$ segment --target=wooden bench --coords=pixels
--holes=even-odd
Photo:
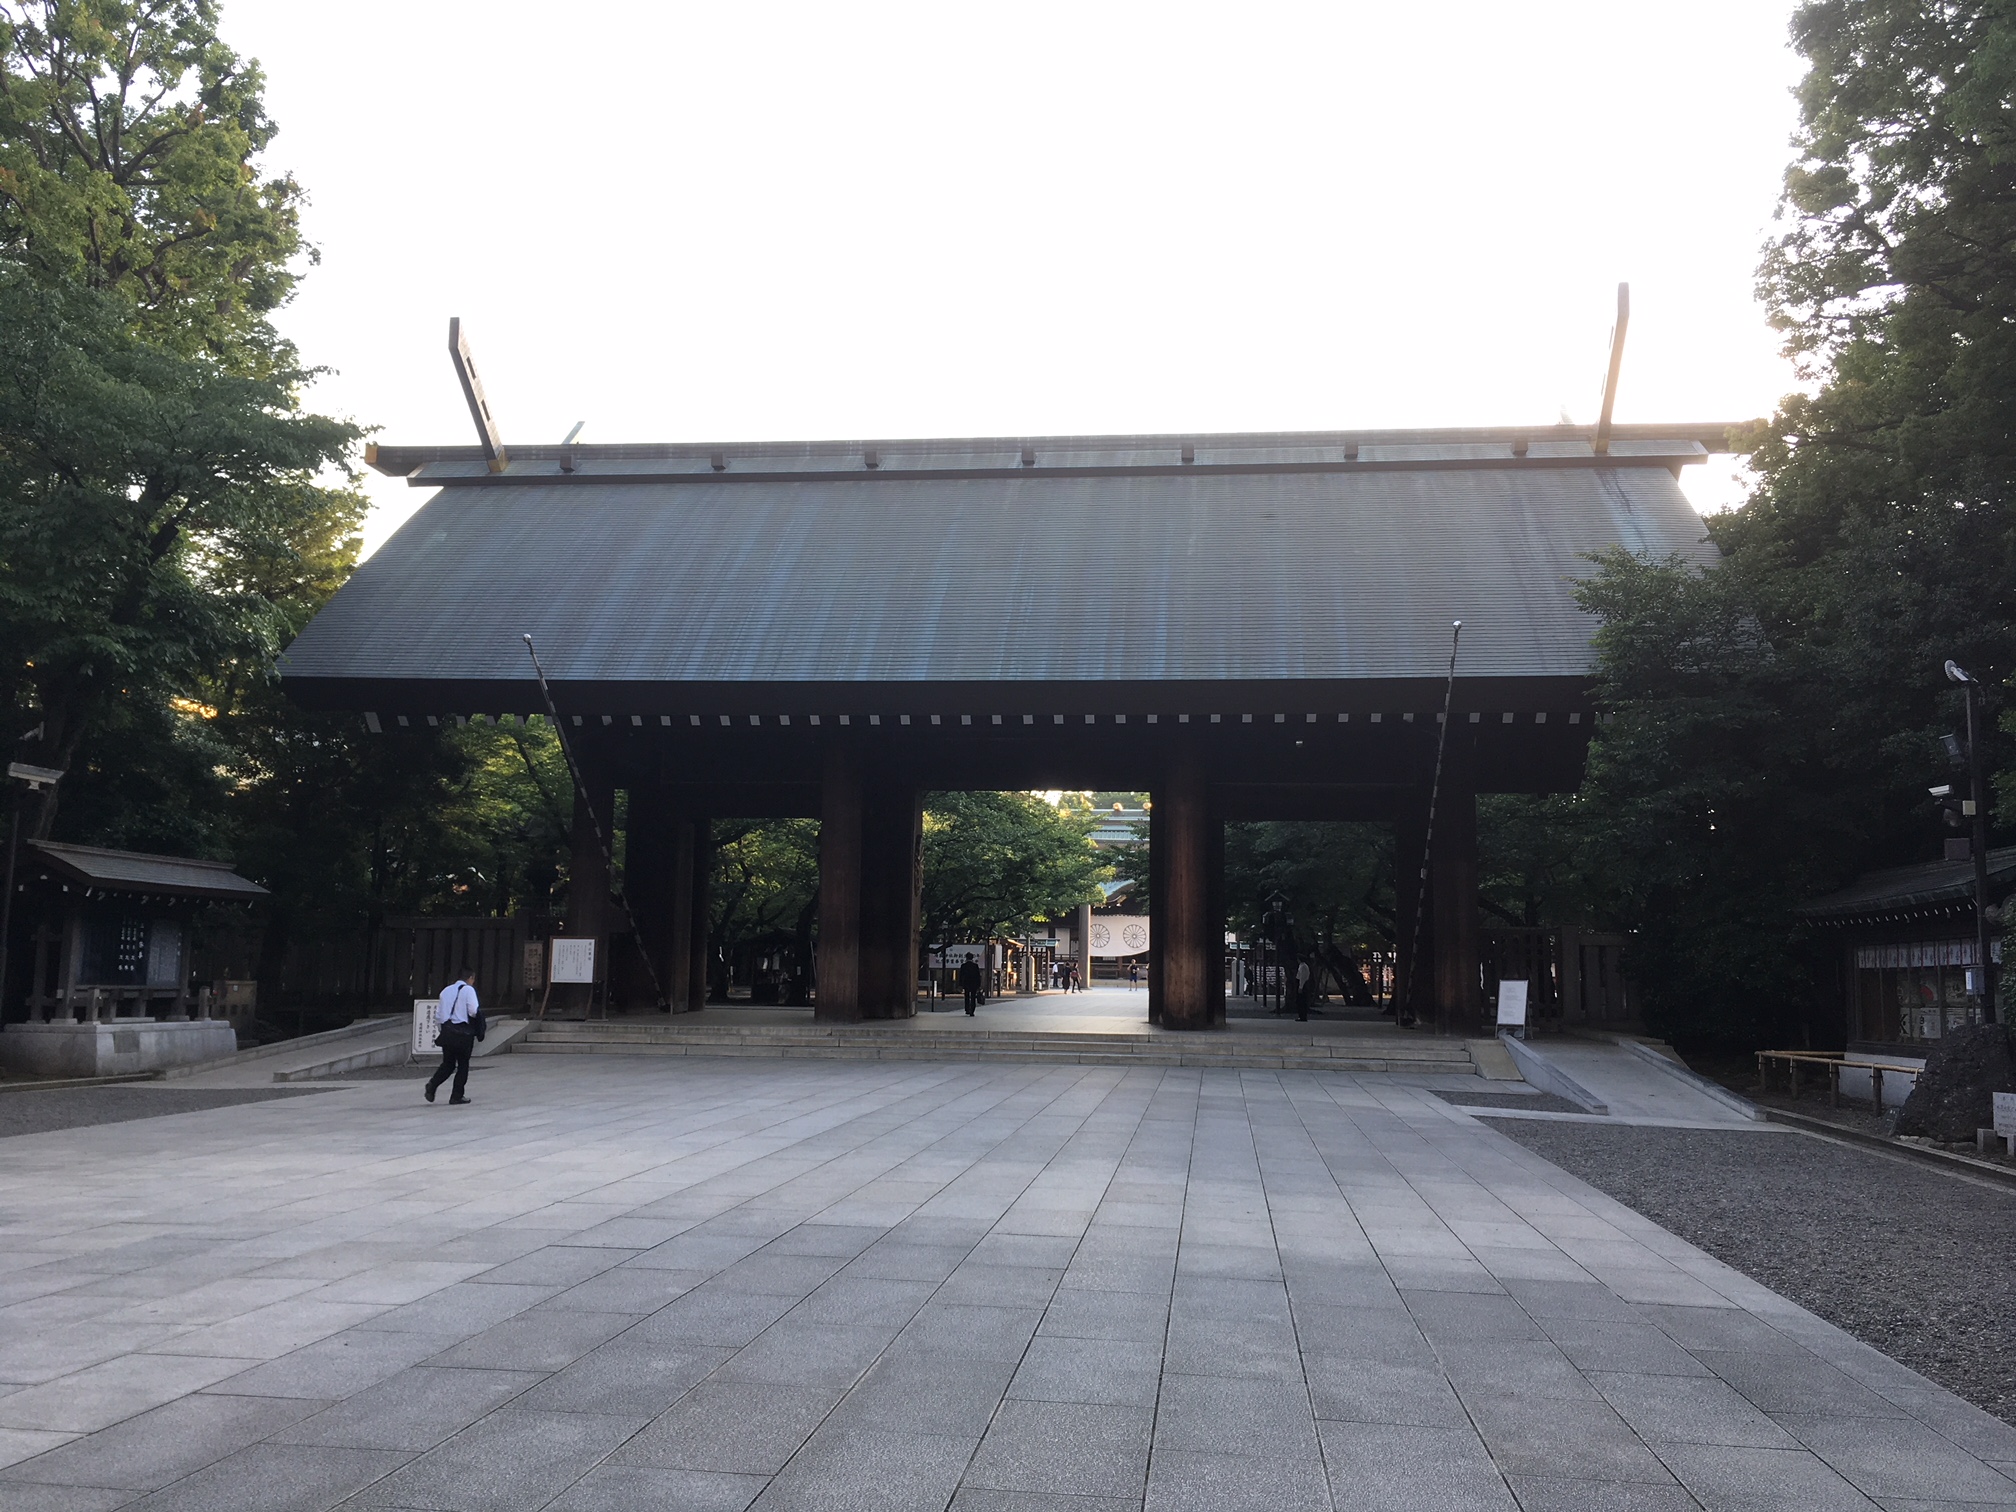
[[[1882,1081],[1885,1071],[1917,1077],[1922,1068],[1903,1064],[1863,1061],[1847,1061],[1843,1052],[1783,1051],[1756,1051],[1759,1093],[1770,1091],[1770,1066],[1781,1065],[1785,1068],[1790,1096],[1795,1100],[1800,1096],[1801,1067],[1816,1066],[1827,1068],[1829,1084],[1829,1106],[1838,1108],[1840,1101],[1840,1078],[1842,1070],[1867,1071],[1871,1074],[1873,1103],[1879,1113],[1883,1110]]]

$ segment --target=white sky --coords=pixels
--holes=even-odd
[[[448,316],[463,316],[507,441],[554,442],[584,419],[583,441],[783,439],[1537,423],[1593,419],[1618,280],[1634,293],[1619,420],[1723,420],[1763,415],[1794,382],[1751,292],[1795,121],[1787,0],[1596,0],[1268,3],[685,3],[392,0],[225,0],[225,38],[266,66],[280,136],[266,158],[311,190],[308,232],[324,256],[281,322],[311,362],[335,368],[314,399],[408,444],[474,439],[444,348]],[[373,474],[374,548],[424,496]],[[1740,497],[1734,466],[1711,463],[1686,481],[1700,508]]]

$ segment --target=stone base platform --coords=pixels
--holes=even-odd
[[[0,1066],[15,1074],[72,1078],[130,1074],[217,1060],[237,1052],[236,1033],[227,1021],[130,1019],[95,1023],[16,1023],[0,1031]]]
[[[1469,1076],[1496,1072],[1482,1070],[1469,1041],[1386,1031],[1323,1035],[1228,1033],[1181,1035],[1143,1027],[1132,1032],[1067,1031],[972,1026],[961,1014],[960,1027],[918,1019],[865,1024],[800,1024],[734,1024],[698,1015],[610,1020],[535,1021],[514,1050],[522,1054],[668,1055],[900,1061],[910,1060],[1138,1067],[1205,1067],[1262,1070],[1305,1070]],[[1496,1049],[1495,1042],[1476,1042],[1487,1057]]]

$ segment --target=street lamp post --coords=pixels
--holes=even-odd
[[[0,891],[0,1012],[4,1010],[10,960],[11,914],[15,883],[23,790],[9,787],[10,820],[4,876],[4,891]],[[25,791],[32,793],[55,785],[63,775],[62,771],[11,761],[7,768],[8,779],[26,784]]]
[[[1962,686],[1966,698],[1967,744],[1972,825],[1970,846],[1974,872],[1975,916],[1980,1017],[1983,1024],[1997,1021],[1994,963],[1991,954],[1987,846],[1988,831],[1984,755],[1981,744],[1980,683],[1950,658],[1943,669],[1950,680]]]

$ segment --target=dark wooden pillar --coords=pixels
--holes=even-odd
[[[1162,1025],[1164,940],[1165,914],[1162,910],[1162,900],[1165,891],[1163,862],[1166,855],[1168,830],[1163,818],[1162,792],[1150,796],[1148,818],[1149,869],[1148,886],[1151,941],[1147,978],[1148,1000],[1148,1020],[1151,1025]]]
[[[1433,935],[1433,1000],[1438,1031],[1455,1034],[1476,1034],[1482,1031],[1482,998],[1479,984],[1478,863],[1474,741],[1467,730],[1450,730],[1435,813],[1430,882]]]
[[[695,996],[691,971],[694,954],[692,946],[695,832],[697,823],[688,815],[676,816],[666,863],[670,878],[665,901],[668,917],[662,981],[670,1012],[690,1012],[702,999]]]
[[[709,997],[711,905],[711,886],[715,855],[713,823],[709,817],[693,820],[688,892],[690,903],[688,939],[687,994],[687,1011],[696,1011],[705,1006]]]
[[[853,750],[838,744],[828,750],[822,779],[821,824],[819,846],[819,938],[817,952],[815,1020],[822,1022],[856,1022],[862,1018],[861,981],[861,897],[864,794],[858,760]]]
[[[1214,803],[1207,814],[1206,853],[1207,876],[1205,898],[1206,902],[1212,1009],[1216,1023],[1224,1024],[1226,1004],[1226,956],[1224,934],[1229,911],[1225,880],[1225,825],[1218,807]]]
[[[915,1014],[922,875],[922,795],[916,788],[899,783],[878,782],[868,786],[863,795],[861,845],[859,999],[862,1018],[905,1018]]]
[[[569,887],[565,934],[578,938],[592,938],[597,941],[597,975],[606,981],[614,915],[609,867],[597,831],[597,822],[603,837],[609,836],[614,813],[614,785],[589,773],[589,793],[576,792],[570,837]],[[567,984],[554,987],[550,1010],[565,1015],[585,1015],[594,994],[589,986]],[[590,822],[588,802],[592,801],[595,823]]]
[[[668,1006],[676,1001],[684,970],[682,916],[680,890],[682,863],[690,866],[690,858],[682,857],[682,836],[690,836],[690,826],[675,812],[663,787],[652,785],[631,788],[625,838],[625,889],[637,929],[636,949],[650,964],[651,972],[638,969],[624,972],[625,1005],[632,1008],[660,1007],[650,988],[652,972]]]
[[[1395,826],[1395,971],[1393,993],[1397,1022],[1432,1019],[1431,995],[1419,969],[1432,955],[1432,907],[1425,917],[1419,908],[1424,895],[1422,871],[1426,863],[1428,790],[1425,786],[1405,792]]]
[[[1182,748],[1173,753],[1162,787],[1153,797],[1161,844],[1151,861],[1160,884],[1151,901],[1156,916],[1151,931],[1159,969],[1155,974],[1158,1002],[1153,1005],[1164,1028],[1191,1030],[1222,1028],[1224,1021],[1224,999],[1218,965],[1222,956],[1222,922],[1214,929],[1209,914],[1210,810],[1204,763],[1195,749]]]

